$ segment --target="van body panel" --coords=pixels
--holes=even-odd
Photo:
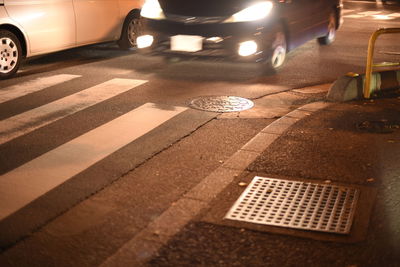
[[[120,17],[124,19],[131,11],[136,9],[139,10],[139,7],[143,6],[144,0],[118,0],[120,9]]]
[[[28,55],[40,54],[45,52],[59,50],[65,48],[76,46],[75,18],[72,4],[72,0],[4,0],[4,4],[6,8],[9,17],[24,29],[28,36],[27,41],[29,45]]]
[[[77,44],[80,45],[88,44],[100,41],[107,41],[114,40],[119,36],[120,32],[117,32],[118,28],[117,25],[122,24],[119,14],[119,8],[118,1],[110,0],[72,0],[75,12],[77,35]]]
[[[139,10],[144,0],[0,0],[0,27],[7,24],[12,25],[20,30],[23,34],[25,39],[27,56],[28,57],[49,53],[84,45],[117,40],[121,37],[123,24],[127,15],[134,9]]]

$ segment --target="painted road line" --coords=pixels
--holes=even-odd
[[[32,93],[36,92],[55,85],[77,78],[82,76],[80,75],[60,74],[52,76],[39,78],[29,81],[21,83],[15,85],[0,89],[0,103],[1,103]]]
[[[366,16],[362,15],[352,14],[354,15],[346,15],[343,17],[348,18],[363,18]]]
[[[342,12],[342,14],[346,14],[354,11],[355,10],[349,9],[343,9]]]
[[[188,109],[184,107],[174,107],[169,110],[162,110],[158,108],[152,103],[147,103],[75,139],[1,176],[0,177],[0,221],[71,178],[126,145],[184,111]]]
[[[390,20],[395,19],[395,17],[391,17],[389,13],[389,15],[381,14],[383,15],[372,15],[372,18],[376,20]]]
[[[363,12],[358,12],[358,14],[368,16],[373,15],[377,15],[383,13],[380,11],[367,11]]]
[[[353,1],[355,0],[349,0],[351,1],[347,1],[345,2],[352,3],[356,3],[361,4],[359,3],[371,4],[376,5],[375,1],[365,1],[357,0]]]
[[[385,14],[380,12],[375,12],[375,14],[373,13],[361,12],[361,13],[346,15],[342,16],[345,18],[367,18],[377,20],[392,20],[397,18],[400,17],[399,13],[389,13]]]
[[[147,82],[146,80],[123,79],[113,79],[103,83],[58,100],[36,108],[15,116],[9,118],[0,122],[0,145],[22,135],[30,132],[38,128],[49,124],[55,121],[84,109],[106,100],[117,95],[127,91],[140,85]]]

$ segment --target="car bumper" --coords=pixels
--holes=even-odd
[[[269,30],[273,20],[271,19],[256,23],[255,22],[237,23],[220,23],[198,24],[191,25],[165,20],[159,21],[144,18],[143,23],[144,27],[143,31],[143,35],[151,35],[154,39],[151,47],[144,49],[139,49],[139,51],[174,55],[200,57],[218,57],[236,61],[255,62],[264,60],[267,55],[265,49],[271,38],[268,36]],[[191,36],[197,36],[202,38],[201,49],[197,51],[179,51],[171,47],[171,38],[178,35]],[[249,56],[238,56],[239,43],[251,40],[257,42],[257,52]]]

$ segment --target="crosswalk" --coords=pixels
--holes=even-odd
[[[37,92],[49,87],[71,80],[82,76],[79,75],[61,74],[47,77],[43,77],[32,80],[15,85],[0,89],[0,103],[2,103],[32,93]]]
[[[0,176],[0,221],[6,218],[53,189],[67,181],[77,174],[81,172],[176,116],[188,109],[184,107],[173,106],[166,108],[159,108],[155,103],[146,103],[63,144]],[[44,105],[0,121],[0,145],[47,125],[130,90],[136,90],[148,81],[131,79],[112,79],[107,81]],[[79,75],[65,75],[52,76],[38,79],[14,86],[0,89],[0,103],[39,91],[80,77]]]
[[[66,116],[77,112],[134,88],[146,82],[142,80],[120,79],[114,79],[84,90],[69,96],[23,113],[4,120],[0,122],[0,145],[17,137],[32,131],[40,127],[47,125]],[[21,91],[16,88],[17,90],[10,90],[15,95],[20,95],[15,91]]]

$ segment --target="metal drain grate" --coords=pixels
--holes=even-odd
[[[253,223],[293,228],[318,231],[346,234],[350,232],[357,201],[359,194],[359,189],[348,187],[329,184],[321,184],[279,179],[260,177],[256,176],[232,207],[225,217],[227,219],[242,221]]]

